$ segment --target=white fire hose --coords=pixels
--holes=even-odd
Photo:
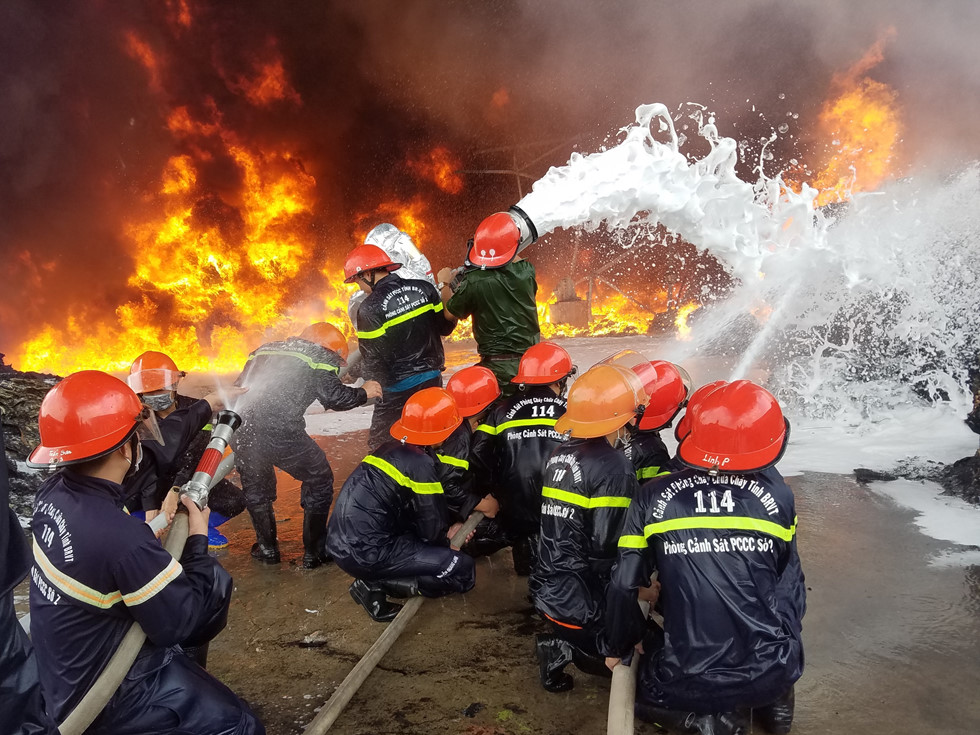
[[[393,620],[341,683],[324,706],[303,732],[303,735],[322,735],[327,732],[337,719],[356,692],[400,635],[421,606],[425,598],[417,596],[408,600]],[[467,520],[453,537],[450,544],[459,549],[465,542],[467,537],[484,517],[482,512],[476,511],[469,516]]]

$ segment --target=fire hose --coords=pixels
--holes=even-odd
[[[81,735],[101,713],[124,679],[140,651],[146,638],[146,634],[137,621],[133,622],[103,671],[76,707],[59,727],[59,735]],[[234,454],[224,457],[224,453],[234,433],[242,423],[241,417],[233,411],[223,409],[216,417],[211,438],[191,479],[181,487],[180,494],[190,497],[201,510],[206,506],[210,489],[229,472],[234,463]],[[175,559],[179,560],[188,536],[188,515],[179,508],[169,531],[165,547]]]
[[[617,665],[612,673],[607,720],[607,735],[634,735],[634,712],[637,674],[639,655],[635,650],[629,665]],[[645,601],[638,601],[644,617],[648,614],[650,604]]]
[[[303,735],[322,735],[327,732],[337,719],[356,692],[400,635],[421,606],[425,598],[418,596],[412,598],[405,603],[394,619],[336,689],[330,698],[304,731]],[[451,545],[459,549],[484,516],[482,512],[477,511],[472,513],[451,540]]]

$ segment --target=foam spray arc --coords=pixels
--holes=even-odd
[[[559,227],[627,229],[642,223],[663,226],[716,257],[736,279],[736,288],[724,300],[704,309],[690,341],[672,347],[666,358],[681,361],[699,351],[716,349],[743,357],[735,371],[743,375],[751,363],[768,371],[767,385],[794,411],[861,424],[900,406],[937,399],[955,413],[967,402],[967,368],[976,361],[980,306],[974,283],[980,281],[980,261],[969,250],[980,232],[976,210],[965,203],[978,194],[978,169],[975,165],[957,176],[887,184],[886,191],[855,194],[848,208],[831,217],[815,206],[817,190],[805,184],[787,186],[780,175],[766,176],[760,165],[759,179],[752,185],[736,177],[737,142],[719,135],[712,117],[698,128],[711,147],[706,157],[690,162],[679,150],[678,137],[665,105],[642,105],[620,144],[589,155],[573,154],[566,166],[552,168],[518,204],[542,235]]]

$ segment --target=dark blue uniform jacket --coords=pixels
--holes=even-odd
[[[805,609],[805,586],[796,546],[797,521],[793,494],[775,469],[742,475],[711,476],[701,471],[686,469],[642,485],[630,506],[608,592],[606,623],[611,655],[625,655],[644,635],[644,624],[636,602],[636,588],[647,585],[653,571],[659,572],[664,630],[662,645],[643,657],[637,696],[656,705],[708,713],[769,704],[783,694],[803,673],[801,622]]]

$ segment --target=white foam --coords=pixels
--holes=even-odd
[[[980,514],[975,507],[958,498],[941,495],[942,488],[935,483],[898,480],[891,482],[875,482],[868,484],[871,490],[915,511],[916,515],[914,522],[922,532],[934,538],[965,546],[980,546]],[[944,555],[936,561],[945,565],[970,559],[972,554],[956,552]]]

